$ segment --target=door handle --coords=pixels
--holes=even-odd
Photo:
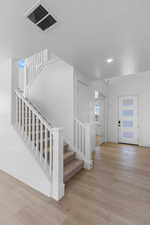
[[[118,127],[120,127],[120,125],[121,121],[119,119],[118,123]]]

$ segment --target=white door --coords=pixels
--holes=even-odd
[[[119,97],[119,118],[118,122],[119,136],[119,143],[136,144],[138,144],[138,101],[137,96],[126,96],[122,97]]]
[[[79,81],[78,82],[78,118],[81,122],[86,123],[90,122],[89,121],[89,87],[85,84]]]

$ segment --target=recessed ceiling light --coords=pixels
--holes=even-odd
[[[105,61],[108,63],[112,63],[114,61],[113,58],[110,58]]]

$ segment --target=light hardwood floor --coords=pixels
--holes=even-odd
[[[119,145],[108,143],[98,148],[94,157],[95,158],[94,169],[87,171],[83,171],[80,173],[67,184],[66,194],[63,200],[58,203],[50,199],[35,191],[1,171],[0,174],[0,225],[150,225],[150,148],[146,148],[126,145]]]

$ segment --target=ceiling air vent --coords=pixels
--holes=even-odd
[[[40,27],[43,31],[47,29],[51,26],[56,23],[56,20],[50,15],[49,14],[46,18],[36,25],[38,25],[38,27]]]
[[[27,18],[42,30],[44,31],[46,30],[57,22],[52,15],[50,15],[47,9],[45,9],[41,4],[39,5],[35,8],[33,8],[35,9],[29,12],[31,13],[27,15]]]

